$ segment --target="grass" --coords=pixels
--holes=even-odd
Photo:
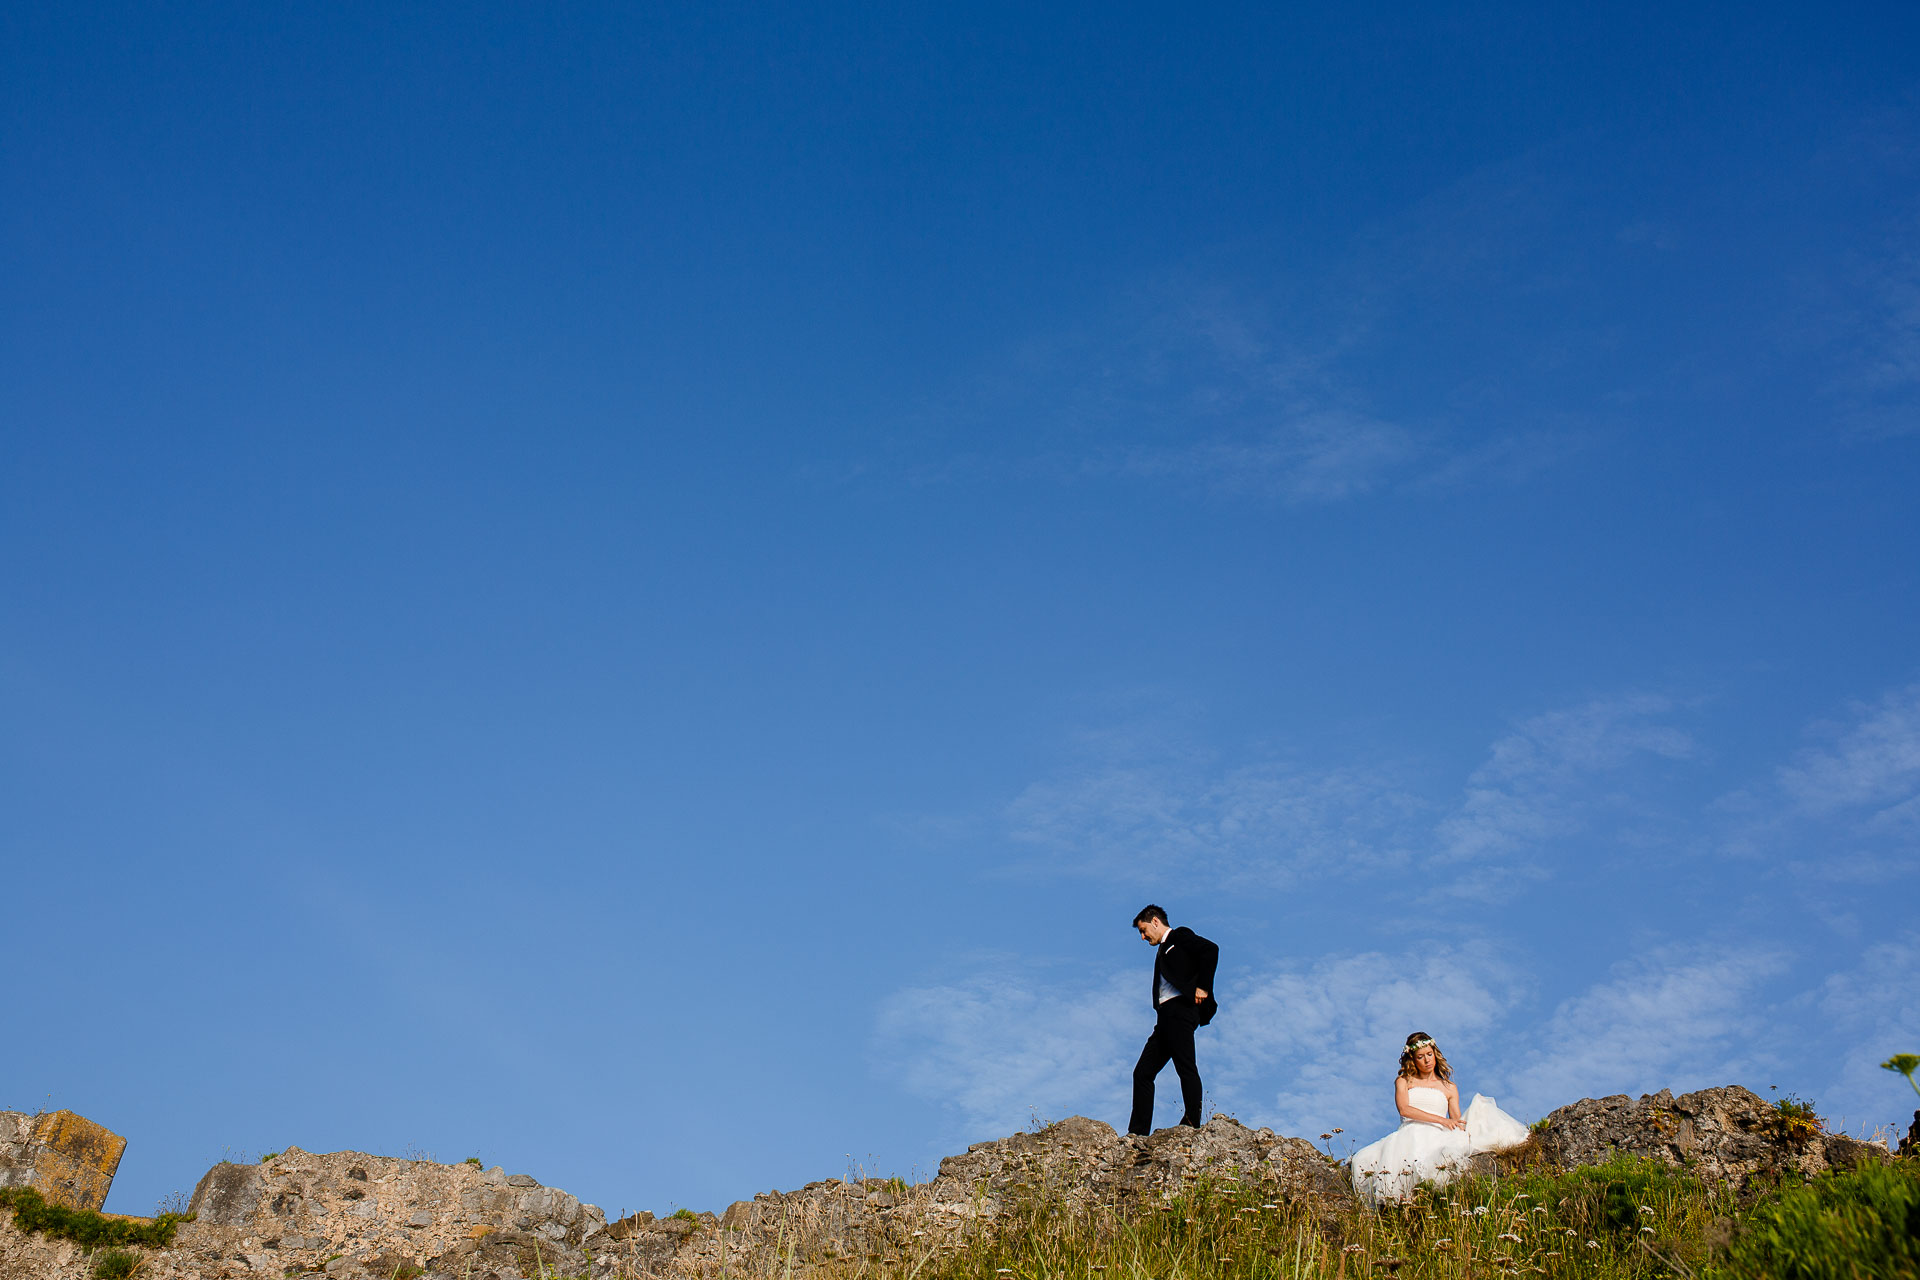
[[[1804,1186],[1783,1188],[1752,1207],[1727,1251],[1720,1273],[1735,1277],[1761,1276],[1783,1280],[1852,1280],[1856,1277],[1872,1277],[1876,1280],[1913,1280],[1920,1275],[1920,1176],[1911,1160],[1887,1165],[1868,1164],[1850,1173],[1816,1179]]]
[[[1652,1160],[1620,1157],[1607,1164],[1566,1171],[1535,1169],[1421,1189],[1407,1206],[1374,1213],[1357,1210],[1317,1223],[1304,1208],[1265,1198],[1257,1185],[1200,1182],[1168,1204],[1122,1211],[1107,1206],[1077,1211],[1040,1199],[1012,1205],[993,1227],[962,1243],[905,1250],[877,1261],[850,1260],[852,1273],[880,1280],[1390,1280],[1474,1280],[1537,1275],[1577,1280],[1746,1280],[1765,1276],[1790,1280],[1920,1280],[1911,1262],[1920,1220],[1920,1170],[1910,1161],[1830,1175],[1744,1203],[1728,1188]]]
[[[138,1255],[123,1249],[110,1249],[97,1256],[91,1269],[91,1275],[97,1280],[128,1280],[142,1264]]]

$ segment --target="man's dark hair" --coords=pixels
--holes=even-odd
[[[1134,919],[1133,923],[1136,928],[1148,919],[1156,919],[1163,924],[1168,923],[1168,918],[1164,909],[1157,905],[1149,904],[1140,911]]]

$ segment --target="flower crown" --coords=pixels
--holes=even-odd
[[[1436,1047],[1434,1039],[1428,1038],[1421,1038],[1410,1043],[1407,1047],[1408,1051],[1416,1051],[1422,1048],[1431,1047]]]

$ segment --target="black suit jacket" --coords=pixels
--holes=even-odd
[[[1218,946],[1185,927],[1171,929],[1156,951],[1151,998],[1157,1011],[1160,980],[1163,976],[1183,994],[1168,1003],[1170,1008],[1202,1025],[1210,1023],[1218,1007],[1214,992],[1214,981],[1218,958]],[[1204,989],[1210,994],[1196,1005],[1192,998],[1197,989]]]

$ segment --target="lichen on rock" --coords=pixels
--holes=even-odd
[[[103,1206],[127,1144],[125,1139],[96,1123],[67,1109],[40,1113],[0,1112],[0,1186],[31,1186],[51,1202],[73,1209],[98,1210]]]

